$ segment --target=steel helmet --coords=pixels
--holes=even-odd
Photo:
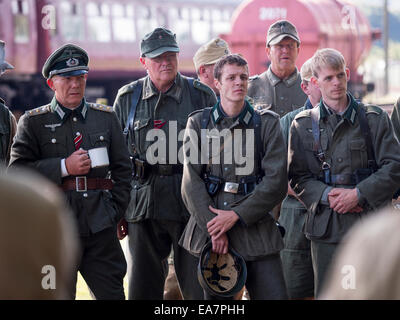
[[[241,290],[245,284],[247,276],[247,270],[245,260],[233,249],[230,247],[227,254],[218,254],[212,251],[212,243],[208,241],[202,249],[198,266],[198,276],[199,282],[203,289],[207,291],[209,294],[214,296],[229,297],[233,296]]]

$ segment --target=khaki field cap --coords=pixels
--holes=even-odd
[[[145,35],[141,42],[141,56],[143,57],[154,58],[166,52],[179,52],[179,48],[176,39],[176,35],[169,30],[165,28],[160,27],[155,29],[151,32]]]
[[[289,37],[296,41],[299,45],[300,44],[300,40],[297,31],[296,27],[293,24],[286,20],[279,20],[270,26],[270,27],[267,34],[267,47],[278,44],[281,41],[286,37]]]
[[[205,65],[215,64],[221,57],[225,55],[230,54],[230,49],[229,51],[228,45],[225,41],[219,38],[215,38],[210,41],[199,48],[195,54],[193,60],[195,67],[196,72],[200,66]]]
[[[86,51],[79,47],[75,45],[71,44],[66,44],[55,51],[49,56],[43,67],[42,72],[43,76],[48,79],[55,75],[66,76],[74,76],[83,74],[87,73],[89,69],[88,66],[89,59]]]

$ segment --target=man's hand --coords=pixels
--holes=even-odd
[[[224,232],[220,237],[216,238],[218,237],[211,236],[212,246],[212,251],[218,254],[224,254],[228,253],[229,241],[227,236]]]
[[[333,188],[328,194],[328,199],[330,204],[330,208],[341,214],[352,212],[356,212],[358,213],[363,211],[363,208],[359,206],[357,192],[356,188],[352,189],[337,188]]]
[[[232,228],[236,222],[239,218],[237,214],[232,210],[224,210],[216,209],[209,205],[209,210],[218,216],[215,217],[207,223],[207,227],[209,234],[213,237],[218,238]]]
[[[91,161],[90,159],[87,151],[83,149],[79,149],[71,154],[65,161],[66,168],[68,172],[69,175],[83,175],[87,174],[90,170],[91,165]]]

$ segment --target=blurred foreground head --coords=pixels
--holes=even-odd
[[[400,211],[390,208],[386,208],[380,212],[370,216],[356,224],[349,232],[343,240],[343,244],[339,247],[339,251],[334,259],[324,287],[319,298],[321,299],[360,300],[387,300],[400,299],[400,235],[399,231],[400,227]]]
[[[73,267],[76,263],[77,245],[76,231],[62,196],[55,187],[34,173],[19,170],[18,173],[13,172],[6,174],[2,169],[0,176],[0,236],[0,300],[9,299],[65,299],[70,287],[73,274]]]

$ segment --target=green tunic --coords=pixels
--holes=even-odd
[[[269,66],[268,70],[261,74],[250,78],[249,81],[248,92],[248,96],[252,98],[252,103],[256,109],[268,109],[277,113],[281,117],[289,112],[297,109],[303,106],[307,98],[307,97],[300,87],[301,81],[300,74],[296,68],[294,73],[286,79],[282,80],[275,75]]]
[[[316,178],[322,174],[321,165],[314,153],[314,140],[312,131],[311,110],[306,110],[297,115],[293,122],[290,133],[289,150],[289,179],[294,190],[305,204],[308,210],[305,226],[305,235],[312,240],[329,243],[338,243],[353,224],[360,220],[367,213],[390,203],[393,194],[400,187],[400,165],[399,142],[395,139],[391,123],[387,114],[375,106],[364,106],[372,136],[372,143],[378,168],[378,170],[367,178],[356,185],[340,184],[328,185]],[[357,115],[360,105],[349,95],[350,103],[348,108],[340,120],[336,114],[330,114],[322,101],[317,109],[320,115],[319,125],[321,145],[326,154],[326,158],[331,167],[331,173],[335,175],[352,175],[356,169],[367,168],[367,152],[366,143],[362,134]],[[360,204],[363,205],[364,211],[360,213],[353,213],[339,214],[331,209],[322,197],[327,187],[358,188],[360,193]]]
[[[162,131],[163,135],[161,143],[165,143],[165,156],[160,156],[160,162],[164,164],[179,164],[182,156],[177,153],[181,151],[183,132],[186,126],[188,115],[192,112],[203,107],[211,106],[216,103],[216,96],[210,88],[196,80],[194,82],[194,88],[197,92],[199,99],[194,106],[192,102],[191,92],[187,78],[178,73],[172,87],[165,93],[158,92],[148,76],[140,80],[143,84],[141,95],[135,114],[133,130],[129,132],[128,141],[130,154],[144,160],[148,160],[146,153],[150,146],[156,143],[151,139],[145,137],[152,133],[157,133],[154,129]],[[155,219],[164,219],[185,222],[189,216],[180,195],[182,174],[164,175],[156,174],[152,171],[144,181],[132,180],[131,202],[124,218],[129,222],[136,222],[146,218]],[[123,128],[125,128],[132,102],[132,94],[137,82],[136,81],[122,87],[119,91],[114,104],[114,109]]]
[[[201,174],[204,167],[201,161],[185,163],[182,185],[182,196],[191,216],[180,242],[183,247],[194,255],[198,255],[208,239],[207,224],[215,216],[208,208],[209,204],[218,209],[233,210],[239,215],[240,219],[227,233],[230,245],[246,260],[256,260],[271,254],[279,253],[283,246],[282,238],[273,218],[269,213],[285,196],[287,191],[286,150],[279,124],[279,116],[268,110],[261,110],[261,134],[263,157],[261,161],[261,169],[265,174],[260,183],[256,185],[254,191],[246,195],[231,193],[220,190],[216,196],[211,197],[206,190]],[[210,147],[206,154],[208,160],[225,152],[219,152],[220,148],[212,148],[213,140],[221,144],[221,148],[226,148],[223,142],[230,131],[232,137],[237,133],[241,132],[243,139],[237,144],[242,146],[242,154],[249,158],[257,159],[256,152],[254,130],[249,130],[254,140],[250,148],[246,143],[247,139],[246,130],[255,128],[252,120],[254,111],[252,106],[247,102],[241,114],[235,119],[224,116],[218,103],[211,112],[211,118],[206,129],[216,129],[223,134],[224,140],[210,132],[202,143],[202,148]],[[212,175],[222,178],[226,182],[239,183],[242,177],[257,175],[257,165],[254,165],[252,171],[244,175],[236,170],[242,166],[232,158],[221,158],[221,161],[212,161],[208,166]],[[196,112],[189,118],[185,135],[185,145],[188,141],[195,142],[195,136],[201,137],[201,126],[202,112]],[[234,149],[231,155],[234,156]]]

